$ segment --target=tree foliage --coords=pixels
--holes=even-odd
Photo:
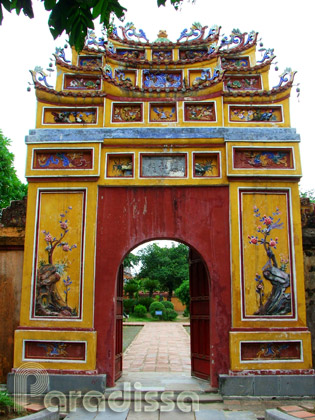
[[[136,255],[132,253],[129,253],[125,258],[123,264],[125,268],[133,268],[138,265],[138,264],[140,260],[139,256]]]
[[[138,277],[143,278],[150,278],[158,281],[160,285],[160,291],[168,291],[168,299],[170,300],[175,289],[185,280],[189,279],[189,273],[188,254],[189,248],[182,244],[176,246],[174,245],[170,248],[161,248],[156,244],[152,244],[142,250],[139,254],[142,265]]]
[[[94,24],[93,20],[99,18],[101,24],[110,31],[112,27],[112,19],[116,16],[119,20],[123,20],[127,9],[122,6],[118,0],[41,0],[46,10],[51,12],[49,17],[48,24],[51,33],[55,39],[64,32],[69,36],[69,41],[70,45],[75,47],[77,51],[81,51],[83,48],[88,29],[94,29]],[[19,16],[21,11],[30,18],[34,17],[32,4],[32,0],[0,0],[0,24],[2,23],[3,17],[3,7],[10,12],[14,9]],[[177,10],[182,0],[170,0],[170,2]],[[167,0],[157,0],[158,7],[165,6]]]
[[[12,200],[18,200],[22,198],[27,195],[27,185],[23,184],[19,179],[16,174],[14,166],[14,153],[9,152],[8,148],[12,142],[3,135],[0,129],[0,209],[4,208],[8,206]]]

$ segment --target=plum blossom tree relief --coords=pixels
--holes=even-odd
[[[255,277],[256,285],[256,291],[258,298],[258,309],[253,315],[285,315],[291,312],[291,293],[286,293],[286,289],[290,287],[290,274],[286,272],[289,261],[287,257],[280,253],[280,267],[278,264],[275,252],[278,245],[278,237],[273,235],[275,230],[283,228],[283,224],[280,220],[280,212],[278,208],[269,216],[265,215],[261,216],[259,209],[255,205],[254,210],[254,216],[260,220],[256,230],[259,235],[248,235],[249,243],[257,246],[262,245],[267,257],[267,262],[262,268],[262,273],[263,277],[257,272]],[[269,281],[273,287],[268,297],[265,293],[264,279]]]
[[[40,316],[49,316],[66,317],[77,316],[77,309],[73,308],[68,305],[68,295],[71,291],[71,287],[72,282],[70,277],[67,273],[68,263],[66,259],[60,261],[54,262],[54,253],[58,247],[63,253],[67,253],[77,248],[76,244],[70,245],[65,239],[69,231],[69,225],[68,214],[72,207],[68,207],[65,211],[60,214],[59,226],[60,230],[59,234],[55,237],[50,231],[42,230],[46,244],[45,250],[47,254],[47,261],[40,260],[37,272],[36,303],[35,315]],[[64,296],[61,296],[58,290],[57,285],[62,278]]]

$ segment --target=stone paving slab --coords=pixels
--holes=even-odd
[[[89,412],[83,408],[78,408],[75,412],[69,413],[65,418],[65,420],[126,420],[128,415],[128,410],[127,410],[123,412],[115,412],[109,409],[108,409],[103,412],[97,412],[93,413]],[[143,420],[146,418],[144,416]]]

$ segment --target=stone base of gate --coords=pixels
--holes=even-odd
[[[315,373],[302,373],[298,375],[289,374],[283,375],[276,373],[273,375],[267,375],[233,376],[225,374],[219,375],[219,390],[223,397],[238,397],[262,397],[315,397]]]
[[[103,394],[106,389],[106,374],[89,375],[79,374],[48,374],[46,379],[35,378],[34,374],[22,376],[20,373],[13,372],[8,374],[7,385],[8,392],[13,394],[17,393],[26,394],[34,396],[39,395],[46,394],[50,392],[57,391],[60,393],[59,395],[65,394],[67,396],[71,391],[76,392],[81,392],[82,396],[91,391],[99,392]]]

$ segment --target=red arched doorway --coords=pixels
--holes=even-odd
[[[196,250],[189,248],[189,266],[190,300],[190,324],[191,338],[190,342],[191,346],[191,375],[207,380],[211,379],[210,378],[210,280],[207,268],[201,256]],[[122,375],[123,367],[123,286],[124,268],[122,263],[118,271],[116,299],[115,352],[115,381]]]
[[[208,303],[202,300],[196,289],[195,311],[202,311],[201,307],[206,308],[207,313],[200,313],[200,318],[209,323],[209,338],[203,341],[204,353],[209,355],[211,386],[218,386],[218,373],[229,373],[229,333],[231,325],[231,295],[229,222],[229,187],[121,187],[113,188],[100,186],[99,191],[97,225],[94,326],[97,333],[97,368],[99,373],[107,373],[107,386],[113,386],[115,380],[116,348],[116,341],[121,327],[116,322],[118,308],[117,295],[117,278],[123,257],[138,244],[157,239],[173,239],[189,245],[192,251],[191,259],[201,263],[195,265],[196,272],[191,276],[197,276],[203,270],[207,275]],[[200,332],[191,338],[196,344],[201,337]],[[212,275],[209,289],[208,273]],[[209,302],[209,294],[211,298],[211,306]]]

